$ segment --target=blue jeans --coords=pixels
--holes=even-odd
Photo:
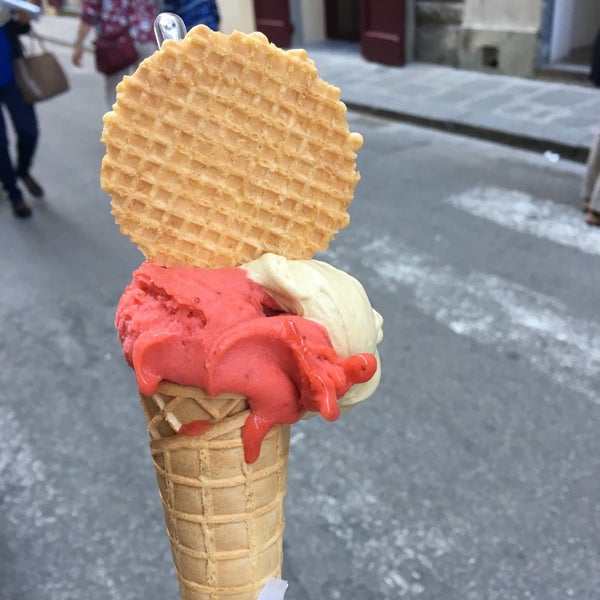
[[[0,105],[4,105],[10,116],[17,138],[16,144],[17,152],[17,159],[16,168],[14,167],[10,156],[8,140],[4,115],[0,109],[0,182],[6,191],[10,200],[14,202],[22,201],[22,194],[16,183],[16,177],[27,175],[31,166],[38,139],[38,128],[36,115],[33,106],[25,103],[14,81],[0,88]]]

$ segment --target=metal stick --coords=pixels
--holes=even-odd
[[[171,40],[180,41],[186,36],[186,28],[182,19],[176,14],[164,12],[158,15],[154,22],[154,29],[155,35],[159,49],[165,40]]]

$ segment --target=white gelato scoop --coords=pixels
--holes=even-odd
[[[362,285],[352,276],[324,262],[315,260],[290,260],[278,255],[268,253],[242,266],[253,281],[261,285],[285,312],[314,320],[324,326],[328,332],[333,346],[338,355],[345,358],[355,354],[366,352],[375,355],[377,359],[377,371],[368,382],[353,385],[339,401],[340,408],[344,410],[367,398],[375,391],[381,376],[380,362],[377,347],[383,336],[381,315],[373,309]]]

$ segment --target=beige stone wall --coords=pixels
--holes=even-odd
[[[511,31],[472,29],[462,29],[458,57],[458,66],[463,69],[480,70],[521,77],[530,77],[534,74],[538,45],[538,38],[536,34],[522,31]]]
[[[416,0],[414,6],[415,29],[414,36],[414,58],[418,61],[454,66],[458,65],[458,51],[459,39],[463,18],[464,1],[436,0]]]
[[[230,33],[235,29],[247,33],[255,31],[256,27],[253,0],[218,0],[218,2],[221,18],[220,30],[226,33]]]
[[[464,19],[463,24],[465,28],[522,31],[539,30],[542,10],[542,0],[464,0]]]
[[[301,43],[305,44],[318,41],[325,39],[326,34],[324,0],[301,0],[298,5],[299,16],[301,20],[302,36]]]
[[[460,68],[479,70],[492,70],[499,73],[530,78],[534,74],[538,49],[542,10],[542,0],[464,0],[464,16],[461,33],[459,37],[458,64]]]

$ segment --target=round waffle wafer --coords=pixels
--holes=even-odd
[[[340,90],[319,79],[313,61],[301,50],[284,51],[269,43],[265,35],[234,32],[229,36],[200,25],[191,30],[181,42],[168,41],[117,87],[117,103],[105,117],[102,139],[107,146],[101,172],[102,188],[112,196],[112,210],[119,227],[148,259],[167,266],[177,265],[210,268],[237,266],[270,251],[293,259],[305,259],[328,247],[336,232],[350,223],[347,211],[359,178],[355,161],[363,137],[348,130],[345,105],[339,100]]]

